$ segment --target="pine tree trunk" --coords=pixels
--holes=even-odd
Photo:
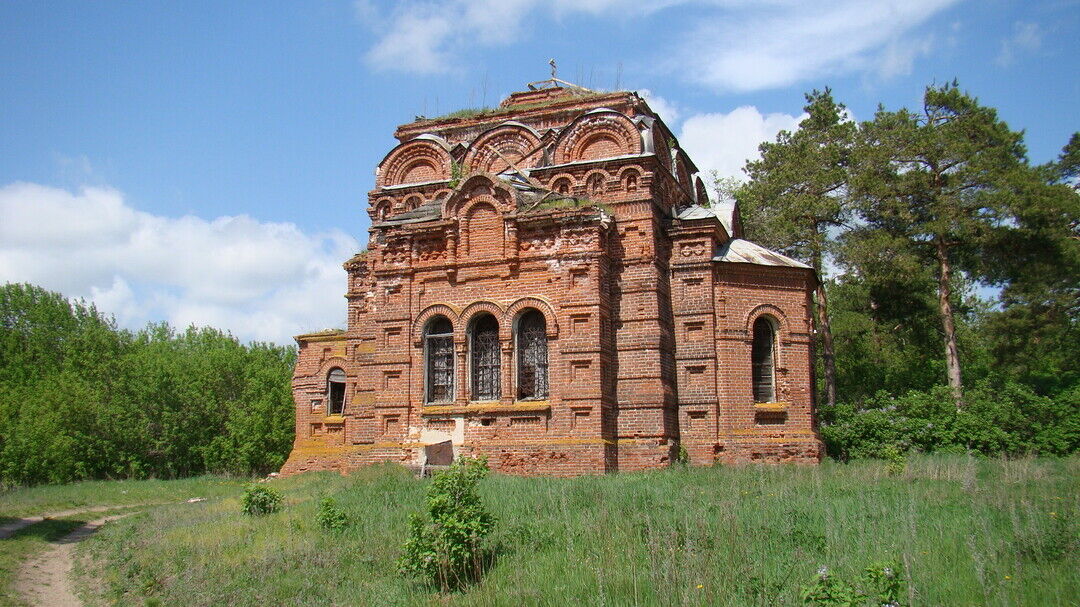
[[[822,353],[825,381],[825,397],[827,405],[834,405],[836,401],[836,383],[835,360],[826,291],[823,283],[819,278],[819,283],[816,289],[818,324],[822,342]]]
[[[817,324],[821,339],[823,365],[825,378],[825,399],[827,405],[835,405],[836,399],[836,383],[835,360],[828,305],[827,296],[821,274],[822,270],[822,255],[820,251],[815,249],[812,253],[812,264],[818,280],[818,285],[815,291],[817,314]]]
[[[938,289],[939,303],[939,310],[944,334],[946,365],[949,386],[952,392],[953,398],[958,409],[963,406],[963,391],[953,312],[951,305],[951,265],[948,259],[948,252],[945,243],[939,238],[936,243],[936,253],[939,265]]]

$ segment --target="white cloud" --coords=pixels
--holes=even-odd
[[[746,176],[741,170],[747,160],[761,158],[757,148],[761,142],[775,140],[777,134],[782,130],[794,131],[806,115],[794,116],[782,113],[762,114],[755,106],[742,106],[728,113],[710,113],[693,115],[686,119],[678,136],[679,142],[702,172],[717,171],[720,176],[737,178],[745,182]]]
[[[638,93],[669,127],[674,128],[680,116],[680,113],[675,105],[664,98],[654,94],[648,89],[638,89]]]
[[[111,314],[124,326],[137,327],[150,320],[166,320],[180,328],[193,323],[229,330],[242,339],[257,339],[288,343],[292,334],[344,323],[345,318],[343,294],[346,284],[341,263],[358,249],[357,241],[339,230],[307,235],[293,224],[262,222],[244,215],[220,217],[210,220],[192,216],[173,218],[144,213],[126,204],[121,193],[111,188],[85,187],[77,192],[31,183],[14,183],[0,188],[0,281],[28,282],[75,297],[84,297]]]
[[[670,0],[659,2],[616,0],[456,0],[444,2],[403,2],[386,14],[378,16],[369,1],[357,1],[357,13],[377,38],[365,57],[372,68],[425,74],[451,71],[467,62],[462,56],[469,50],[518,43],[527,37],[526,27],[542,19],[584,14],[632,20],[681,5],[694,12],[694,26],[688,31],[672,31],[667,35],[676,40],[675,51],[661,39],[649,47],[654,56],[643,59],[685,75],[690,80],[721,91],[750,91],[784,86],[811,78],[851,72],[873,73],[885,78],[909,72],[914,59],[931,51],[932,37],[912,37],[912,30],[959,0],[842,0],[826,3],[810,0]],[[603,27],[606,21],[597,20],[597,27]]]
[[[722,19],[705,19],[686,39],[676,57],[680,63],[698,66],[687,72],[690,79],[719,90],[742,92],[787,86],[802,80],[851,72],[877,73],[883,77],[905,69],[904,65],[915,56],[899,50],[909,42],[906,38],[910,31],[958,0],[893,0],[870,2],[863,0],[843,0],[838,2],[792,2],[763,10],[755,5],[733,12]]]
[[[995,62],[1002,67],[1007,67],[1015,63],[1019,54],[1036,51],[1041,45],[1043,33],[1038,24],[1034,23],[1016,22],[1013,29],[1013,35],[1001,42],[1001,48]]]

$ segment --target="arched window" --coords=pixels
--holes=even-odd
[[[519,399],[542,399],[548,397],[548,353],[545,318],[539,311],[532,309],[523,314],[518,321],[516,338],[518,370],[517,393]]]
[[[500,363],[499,330],[498,321],[491,314],[485,314],[473,321],[470,336],[472,387],[471,400],[497,400],[500,396]]]
[[[453,327],[450,321],[444,316],[436,316],[427,323],[424,333],[426,384],[425,402],[430,403],[449,402],[453,400],[454,375],[453,340]]]
[[[339,368],[333,368],[329,373],[327,379],[327,415],[342,415],[344,411],[344,407],[346,384],[346,376],[344,371]]]
[[[768,317],[759,317],[755,322],[753,328],[752,361],[752,377],[754,402],[775,402],[775,331],[773,322]]]

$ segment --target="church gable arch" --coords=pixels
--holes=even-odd
[[[501,173],[512,169],[510,162],[521,169],[536,167],[541,162],[540,138],[533,129],[519,123],[508,122],[487,131],[479,136],[470,146],[464,157],[462,164],[471,170],[494,173]]]
[[[440,144],[440,140],[434,140],[430,138],[417,138],[399,145],[390,152],[379,165],[376,180],[379,187],[443,180],[450,178],[450,153]]]
[[[643,148],[642,139],[635,124],[621,113],[608,109],[598,109],[586,113],[579,117],[564,130],[555,144],[554,160],[557,165],[582,160],[589,160],[641,153]]]

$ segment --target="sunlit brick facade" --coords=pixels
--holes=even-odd
[[[348,329],[297,336],[299,355],[293,381],[296,410],[296,442],[283,474],[313,469],[346,470],[382,460],[419,466],[425,445],[451,440],[455,454],[486,454],[493,469],[506,473],[571,475],[668,466],[684,448],[691,462],[818,462],[822,451],[813,420],[811,294],[816,278],[807,266],[743,240],[737,207],[710,204],[704,183],[670,131],[638,95],[628,92],[597,94],[567,87],[551,87],[512,94],[497,111],[466,117],[416,121],[397,128],[399,143],[380,163],[367,209],[372,221],[368,249],[348,260]]]

